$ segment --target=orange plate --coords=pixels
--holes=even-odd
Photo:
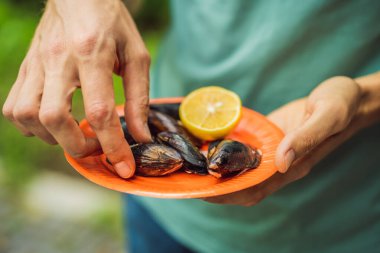
[[[110,189],[126,193],[157,198],[175,198],[179,199],[192,198],[199,198],[215,196],[231,193],[250,187],[264,181],[276,172],[276,168],[274,162],[276,148],[283,137],[283,133],[264,116],[250,109],[243,108],[243,112],[242,117],[238,125],[232,133],[227,137],[235,140],[239,140],[258,148],[263,152],[263,156],[260,166],[253,170],[248,171],[240,175],[224,179],[217,179],[210,175],[205,176],[190,174],[183,172],[178,172],[162,177],[147,177],[135,176],[131,179],[122,179],[104,165],[104,155],[94,156],[78,159],[72,157],[65,152],[66,160],[82,175],[89,180],[97,184]],[[180,102],[183,98],[163,98],[159,99],[153,99],[150,103],[173,103]],[[79,124],[81,128],[87,136],[95,136],[86,119]],[[117,106],[118,115],[124,115],[123,106]]]

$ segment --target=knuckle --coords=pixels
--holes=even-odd
[[[87,117],[88,122],[89,120],[90,125],[96,128],[101,128],[104,122],[108,122],[111,117],[112,113],[112,107],[108,105],[105,103],[97,103],[90,105],[86,113]]]
[[[25,78],[27,71],[27,61],[28,60],[24,59],[19,69],[18,76],[17,78],[19,79],[23,79],[22,80]]]
[[[47,109],[45,108],[40,109],[39,118],[42,124],[46,126],[54,126],[62,123],[65,118],[65,113],[64,115],[63,110],[61,110],[58,108],[51,108]]]
[[[147,113],[149,109],[149,97],[147,96],[141,96],[139,97],[127,97],[127,102],[126,106],[129,107],[133,108],[133,112],[137,114],[138,113],[141,111],[143,111]]]
[[[143,63],[149,65],[150,65],[151,61],[151,58],[149,52],[146,50],[143,51],[138,54],[138,60]]]
[[[99,37],[97,32],[86,32],[78,36],[73,39],[73,45],[74,49],[77,54],[82,56],[91,55],[95,49],[97,44],[98,38]]]
[[[33,106],[24,105],[22,106],[16,106],[13,111],[13,115],[15,119],[21,122],[33,122],[37,120],[38,120],[38,109]]]
[[[66,146],[64,147],[65,151],[75,158],[81,158],[85,157],[89,155],[89,151],[86,146],[86,142],[83,138],[82,140],[76,140],[76,142],[75,143],[71,143],[71,145],[66,147]]]
[[[138,64],[147,65],[149,66],[151,62],[151,58],[149,52],[144,48],[143,50],[139,50],[131,55],[128,62],[130,64]]]
[[[44,55],[48,57],[54,56],[58,56],[62,54],[65,50],[65,44],[63,41],[59,40],[56,40],[51,42],[46,46],[43,51]]]
[[[9,120],[12,120],[13,118],[13,109],[11,107],[6,104],[4,104],[2,108],[2,114],[5,115],[3,116]]]

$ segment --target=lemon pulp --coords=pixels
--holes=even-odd
[[[241,101],[238,95],[233,92],[217,86],[210,86],[208,87],[201,88],[192,92],[182,101],[179,112],[182,123],[193,135],[204,140],[213,140],[222,138],[232,131],[238,122],[241,116]]]

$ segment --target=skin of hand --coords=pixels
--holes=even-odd
[[[380,72],[372,75],[354,80],[346,77],[334,77],[325,81],[312,91],[308,97],[297,100],[285,105],[269,114],[268,118],[283,130],[285,136],[277,148],[275,162],[279,171],[261,184],[234,193],[202,199],[210,203],[239,205],[249,207],[257,204],[266,197],[290,183],[306,176],[317,163],[356,133],[362,129],[380,121]]]
[[[9,120],[26,136],[36,136],[50,144],[60,144],[64,150],[74,157],[83,157],[103,150],[119,175],[124,178],[129,178],[134,174],[135,168],[134,160],[129,146],[124,137],[115,107],[112,74],[116,73],[122,77],[125,94],[125,112],[128,128],[134,139],[140,142],[149,142],[151,138],[147,124],[149,96],[149,76],[150,58],[140,35],[131,17],[121,0],[50,0],[37,28],[29,50],[20,68],[18,76],[3,107],[3,114]],[[78,88],[82,88],[86,117],[98,139],[85,137],[70,112],[73,93]]]

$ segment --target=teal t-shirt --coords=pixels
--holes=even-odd
[[[220,85],[237,92],[242,98],[244,105],[266,114],[290,101],[305,96],[322,81],[332,76],[341,75],[356,77],[380,70],[380,1],[345,1],[317,0],[313,1],[227,0],[179,0],[171,2],[172,14],[172,25],[164,41],[152,74],[151,83],[151,97],[181,96],[204,85]],[[316,166],[308,176],[289,185],[265,199],[259,204],[249,208],[237,206],[217,205],[197,200],[168,200],[138,197],[139,200],[168,232],[184,244],[198,252],[228,253],[249,252],[325,252],[380,252],[380,126],[376,125],[361,132],[347,142]]]

